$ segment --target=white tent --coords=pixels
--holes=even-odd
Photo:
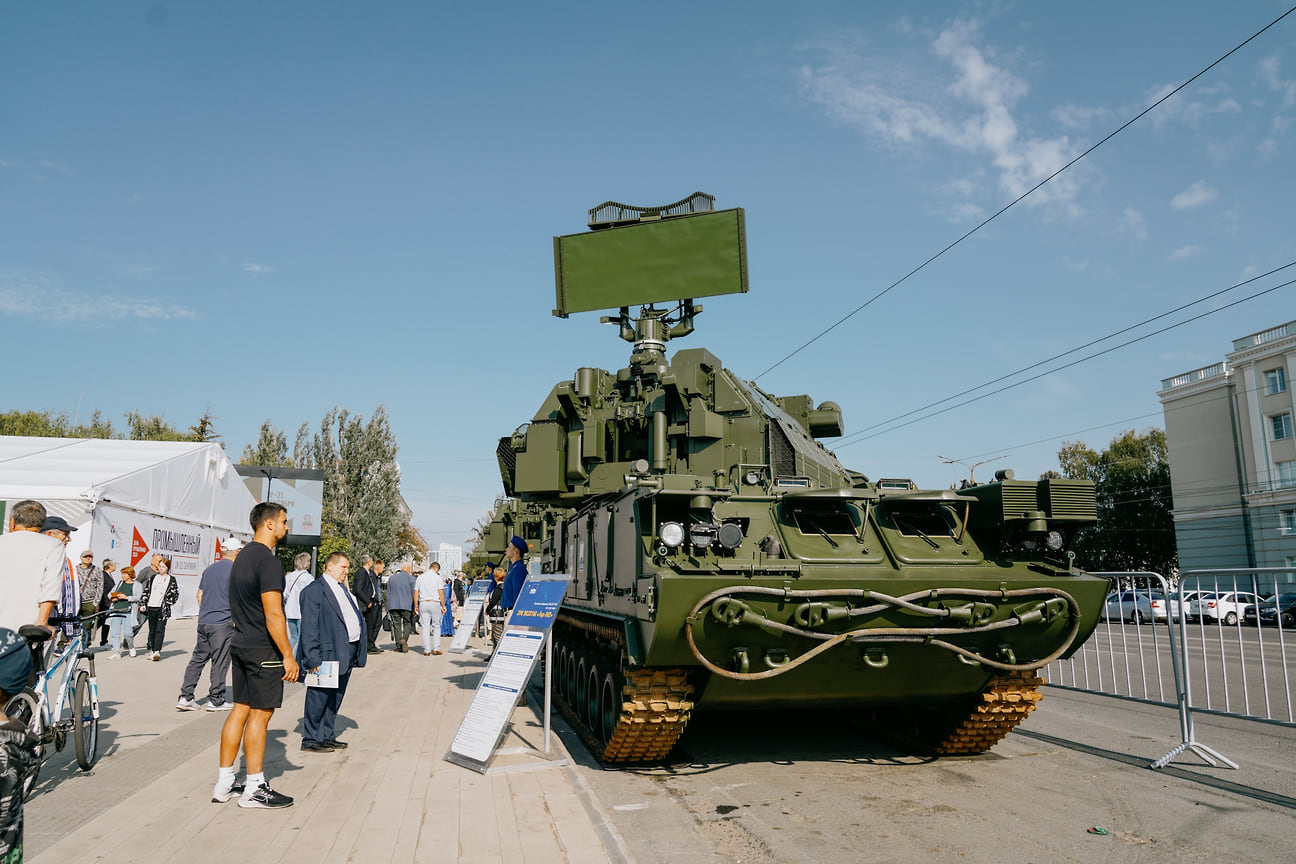
[[[218,444],[200,443],[0,436],[0,500],[7,509],[18,501],[33,498],[77,528],[68,547],[73,560],[84,548],[95,552],[96,564],[106,557],[141,569],[154,551],[172,558],[172,570],[181,588],[181,600],[173,609],[173,615],[197,614],[196,590],[201,571],[216,559],[219,539],[232,535],[250,537],[249,514],[257,502],[236,473],[230,459]]]

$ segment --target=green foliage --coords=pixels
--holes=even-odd
[[[125,436],[131,440],[167,441],[194,441],[190,433],[182,433],[173,426],[165,421],[161,415],[155,415],[145,416],[136,411],[132,411],[127,414],[128,434]]]
[[[1065,442],[1057,454],[1062,473],[1065,478],[1093,480],[1097,496],[1098,523],[1082,531],[1077,539],[1076,550],[1079,565],[1093,571],[1150,571],[1169,576],[1178,565],[1172,512],[1173,507],[1165,432],[1154,428],[1141,436],[1130,429],[1118,435],[1106,450],[1098,453],[1080,442]]]
[[[417,549],[411,538],[418,538],[410,524],[410,514],[400,495],[400,472],[395,460],[397,447],[384,406],[380,405],[366,423],[361,415],[335,407],[321,421],[318,431],[311,436],[305,423],[299,430],[293,452],[297,467],[323,470],[325,477],[322,531],[329,551],[338,548],[352,555],[369,554],[388,562]]]
[[[73,424],[65,413],[27,411],[21,412],[15,410],[0,415],[0,434],[21,436],[84,438],[177,441],[208,441],[220,437],[213,432],[211,415],[206,414],[187,433],[182,433],[169,424],[160,416],[145,416],[133,411],[127,415],[127,432],[123,434],[115,431],[111,421],[104,419],[100,411],[95,411],[88,424]]]
[[[256,443],[245,446],[240,458],[241,464],[284,467],[294,467],[294,461],[288,454],[286,434],[277,429],[268,418],[261,425]]]
[[[209,407],[200,418],[197,424],[189,428],[190,439],[199,442],[212,442],[222,437],[214,431],[214,417],[211,415]]]
[[[108,438],[118,437],[114,434],[111,422],[103,418],[101,412],[97,411],[93,414],[90,423],[73,425],[65,413],[57,413],[28,411],[24,412],[13,410],[0,415],[0,435],[44,437]]]

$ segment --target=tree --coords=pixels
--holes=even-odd
[[[0,435],[47,437],[96,438],[103,439],[118,437],[112,427],[111,421],[105,420],[100,411],[95,411],[89,424],[72,424],[65,413],[53,414],[49,412],[20,411],[14,410],[0,414]]]
[[[214,432],[214,418],[210,412],[210,407],[208,407],[195,425],[189,428],[190,438],[195,441],[206,443],[215,441],[222,436]]]
[[[1165,432],[1154,427],[1141,436],[1130,429],[1115,437],[1108,448],[1099,454],[1080,442],[1064,442],[1058,453],[1062,476],[1072,479],[1088,479],[1094,481],[1097,498],[1098,523],[1079,532],[1075,549],[1079,565],[1094,571],[1133,571],[1146,570],[1169,576],[1178,565],[1172,512],[1173,508]]]
[[[167,441],[193,441],[198,440],[191,433],[179,431],[159,415],[145,416],[136,411],[132,411],[127,414],[128,433],[126,437],[132,440]]]
[[[287,442],[285,433],[279,430],[267,419],[261,425],[256,443],[245,446],[240,458],[241,464],[286,467],[294,467],[294,460],[288,456]]]
[[[397,447],[384,407],[380,405],[367,422],[360,415],[335,407],[324,417],[317,432],[310,436],[304,424],[298,433],[293,455],[298,467],[322,470],[325,476],[322,530],[325,539],[320,551],[345,551],[352,555],[369,554],[387,561],[417,551],[416,535],[410,528],[410,514],[400,495],[400,472],[395,460]]]

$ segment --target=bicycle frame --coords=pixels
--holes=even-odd
[[[72,718],[64,718],[72,699],[76,675],[81,660],[87,660],[89,677],[89,692],[92,716],[97,722],[100,714],[94,656],[87,650],[86,627],[83,621],[61,652],[47,646],[45,666],[32,690],[36,697],[42,719],[42,743],[51,743],[60,731],[65,734],[69,730],[59,728],[65,724],[70,727]],[[51,701],[50,683],[61,673],[61,679],[55,691],[56,699]]]

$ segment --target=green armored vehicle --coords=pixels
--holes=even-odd
[[[700,297],[747,291],[744,211],[713,211],[711,197],[699,193],[665,208],[635,208],[610,202],[591,211],[590,232],[555,238],[558,314],[619,308],[607,318],[633,346],[627,366],[614,372],[584,367],[554,388],[529,423],[500,441],[497,453],[506,495],[548,511],[539,548],[543,569],[574,576],[554,631],[554,678],[558,704],[599,758],[608,762],[653,760],[668,754],[694,710],[827,706],[873,711],[940,754],[978,753],[992,747],[1033,709],[1042,683],[1035,670],[1076,650],[1095,628],[1110,582],[1076,570],[1067,546],[1076,531],[1097,518],[1092,483],[1066,480],[1019,481],[1002,471],[994,482],[959,490],[923,491],[906,480],[872,480],[842,465],[819,441],[844,434],[840,408],[802,395],[778,397],[735,375],[703,347],[679,350],[667,361],[666,343],[692,332]]]

